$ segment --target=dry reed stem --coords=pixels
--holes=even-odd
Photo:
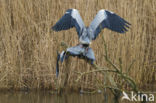
[[[16,89],[23,88],[40,88],[53,89],[57,88],[55,84],[56,75],[55,74],[56,54],[56,50],[61,51],[60,42],[62,40],[73,46],[78,43],[78,38],[75,29],[71,29],[67,31],[58,32],[54,32],[50,29],[56,22],[65,12],[66,9],[71,8],[75,8],[79,10],[82,17],[87,27],[91,21],[92,21],[98,10],[103,9],[107,9],[112,11],[116,13],[131,23],[132,25],[128,32],[124,35],[120,35],[107,29],[103,30],[96,40],[91,45],[94,51],[97,63],[102,66],[106,66],[112,69],[112,67],[104,61],[104,48],[101,34],[105,34],[105,40],[108,45],[109,56],[114,63],[119,65],[118,60],[120,57],[122,60],[122,71],[125,72],[133,60],[136,60],[129,72],[129,75],[133,77],[138,85],[144,87],[148,86],[153,89],[156,84],[156,62],[156,34],[155,36],[156,28],[156,0],[137,0],[86,0],[88,1],[80,0],[75,1],[71,0],[0,0],[0,81],[0,88],[12,88]],[[69,72],[69,79],[68,83],[70,88],[97,88],[95,75],[100,81],[104,81],[104,77],[99,73],[93,73],[92,75],[88,75],[84,77],[77,83],[72,82],[78,77],[74,72]],[[72,57],[72,63],[70,67],[70,71],[77,71],[82,72],[91,70],[91,67],[83,61]],[[115,81],[121,81],[117,77]],[[113,75],[113,79],[117,76]],[[59,71],[63,73],[63,70]]]

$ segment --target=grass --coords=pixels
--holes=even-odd
[[[119,64],[119,58],[121,58],[123,71],[126,71],[132,61],[135,60],[134,64],[128,74],[133,77],[137,83],[143,88],[144,87],[152,88],[156,87],[156,47],[156,33],[156,0],[150,0],[150,2],[146,0],[87,0],[86,1],[82,0],[16,0],[1,0],[0,3],[0,88],[12,88],[16,89],[23,88],[43,88],[45,89],[56,88],[55,82],[56,78],[55,71],[57,50],[61,51],[62,49],[60,45],[61,41],[65,41],[72,46],[76,45],[78,42],[78,38],[75,29],[71,29],[67,31],[55,32],[50,29],[60,18],[65,12],[69,8],[74,8],[78,9],[86,25],[89,25],[98,11],[98,10],[103,9],[107,9],[112,11],[116,13],[131,23],[132,25],[128,32],[124,35],[113,32],[107,29],[103,30],[100,34],[104,34],[106,43],[108,48],[108,54],[111,59],[115,64]],[[84,88],[91,89],[97,87],[96,82],[97,79],[103,82],[104,77],[98,73],[94,73],[90,75],[85,76],[77,83],[73,82],[77,79],[77,75],[72,71],[86,72],[92,70],[92,67],[83,61],[76,58],[71,58],[72,62],[71,62],[69,70],[69,74],[68,87],[76,89],[77,88]],[[99,35],[97,39],[93,41],[91,46],[94,51],[96,59],[96,63],[101,66],[105,66],[109,67],[104,58],[105,53],[102,39],[102,35]],[[61,66],[61,77],[63,78],[65,65]],[[119,81],[117,77],[115,81]],[[116,77],[114,74],[114,78]]]

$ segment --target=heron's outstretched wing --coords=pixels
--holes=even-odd
[[[53,30],[58,31],[70,29],[70,28],[75,27],[79,37],[81,36],[81,33],[82,31],[85,27],[84,23],[78,11],[79,10],[73,9],[68,9],[64,15],[62,17],[52,28]]]
[[[112,12],[107,10],[106,10],[103,9],[99,11],[92,22],[91,23],[88,29],[91,31],[92,39],[93,40],[95,40],[98,35],[101,31],[102,29],[107,28],[113,31],[115,31],[119,33],[124,33],[128,30],[126,29],[129,28],[130,23],[129,23],[125,20],[119,16]]]

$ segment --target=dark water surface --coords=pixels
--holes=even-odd
[[[56,94],[52,94],[49,92],[43,92],[39,91],[41,92],[0,92],[0,103],[106,103],[104,98],[103,94],[86,94],[72,93],[62,94],[61,96]],[[112,103],[110,99],[108,103]]]
[[[119,98],[120,102],[115,101],[113,97],[110,93],[104,93],[108,95],[104,95],[103,93],[100,94],[96,93],[98,94],[88,94],[72,93],[68,93],[60,95],[54,94],[53,94],[48,91],[45,92],[41,91],[35,92],[37,91],[29,92],[11,92],[13,91],[9,92],[10,91],[6,92],[0,92],[0,103],[138,103],[140,102],[135,102],[124,100],[125,101],[121,101],[121,98]],[[152,103],[156,103],[154,102],[149,102]]]

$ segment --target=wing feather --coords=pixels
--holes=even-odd
[[[64,15],[63,14],[62,18],[51,28],[56,31],[67,30],[71,28],[75,27],[79,37],[81,36],[81,33],[82,31],[85,27],[84,23],[78,11],[79,10],[73,9],[68,9]]]
[[[98,35],[101,31],[102,29],[107,28],[113,31],[120,33],[125,33],[129,27],[130,25],[130,23],[129,23],[125,20],[116,14],[110,11],[102,9],[102,10],[99,11],[92,22],[91,23],[89,27],[89,31],[91,31],[91,34],[90,32],[93,41],[94,40],[95,40]]]

